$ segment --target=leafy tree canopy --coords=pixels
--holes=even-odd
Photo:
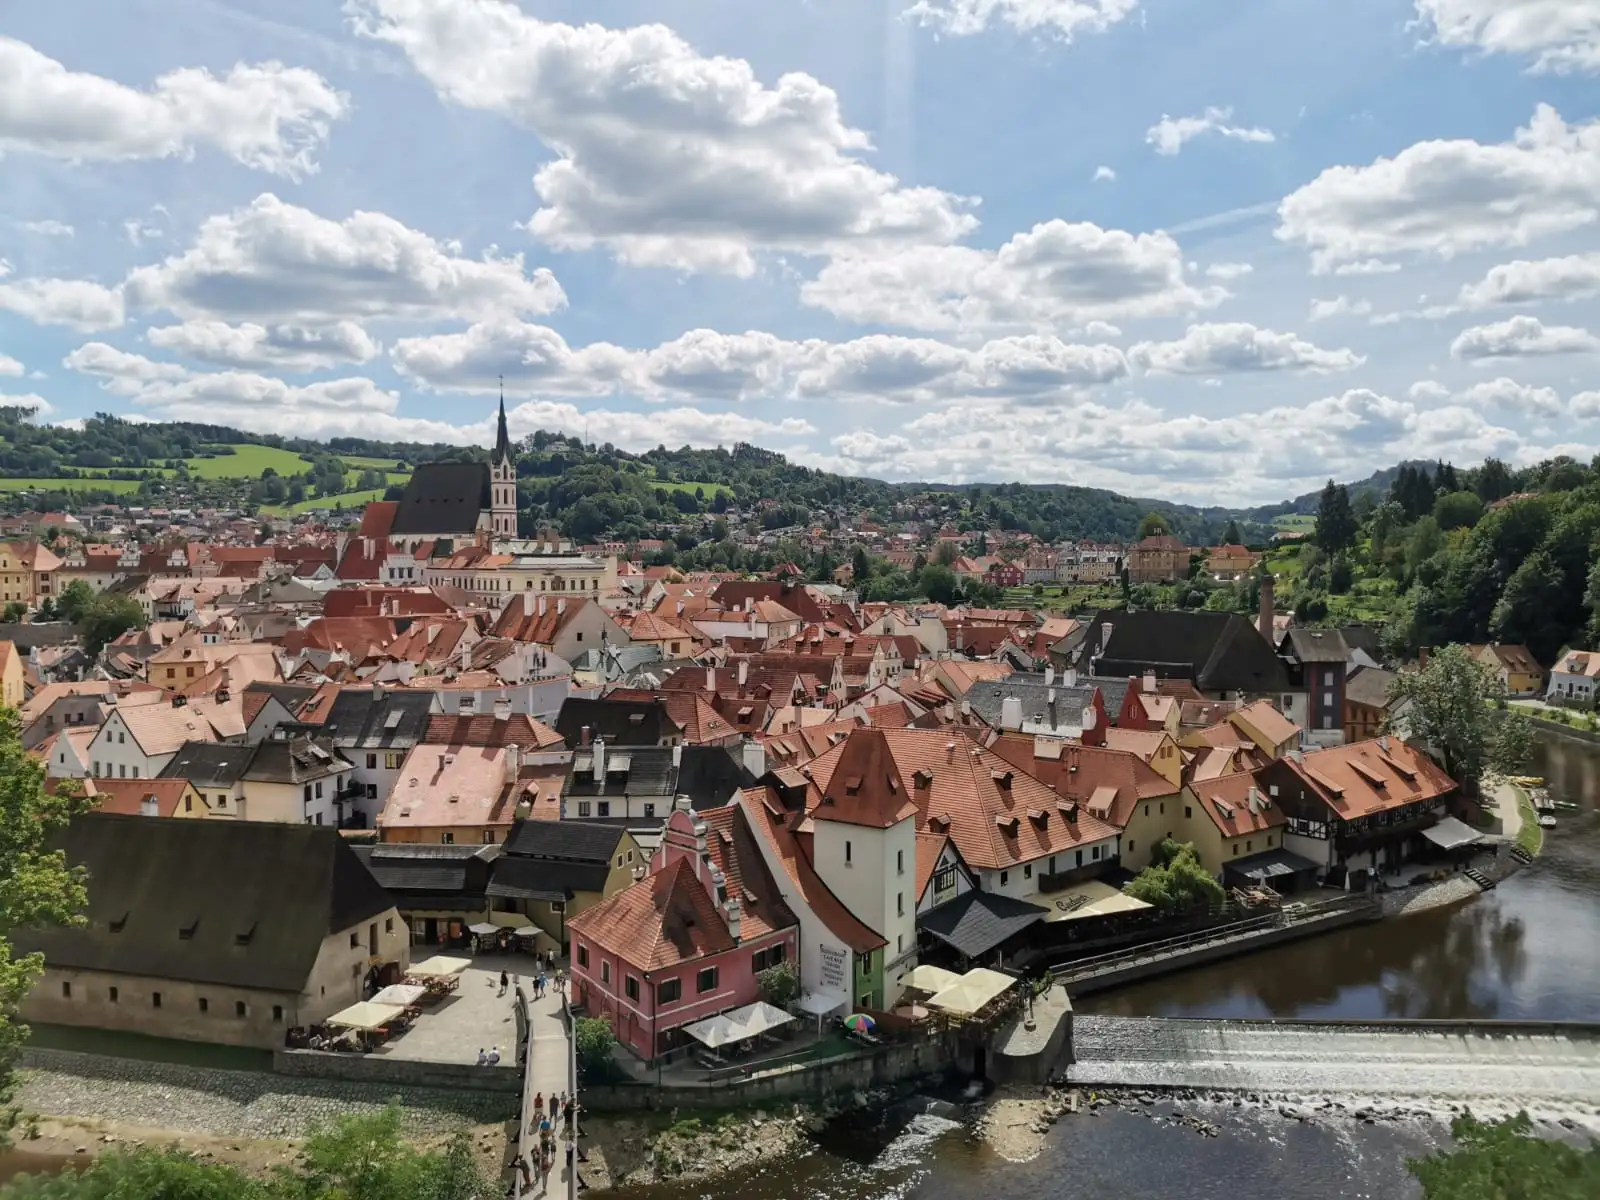
[[[1484,1122],[1466,1113],[1451,1122],[1455,1147],[1409,1162],[1408,1169],[1421,1185],[1425,1200],[1589,1200],[1600,1195],[1600,1144],[1593,1141],[1583,1148],[1536,1136],[1529,1115],[1523,1112],[1500,1122]]]

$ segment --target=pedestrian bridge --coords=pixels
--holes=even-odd
[[[1510,1103],[1544,1100],[1600,1103],[1600,1024],[1445,1021],[1337,1022],[1140,1018],[1081,1015],[1073,1023],[1073,1063],[1065,1072],[1067,1082],[1081,1086],[1159,1087],[1256,1092],[1333,1094],[1378,1097],[1489,1098]]]

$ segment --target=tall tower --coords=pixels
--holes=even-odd
[[[490,464],[491,490],[491,520],[493,536],[497,538],[515,538],[517,534],[517,503],[515,458],[508,433],[502,386],[498,418],[497,438]]]

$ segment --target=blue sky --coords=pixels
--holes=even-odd
[[[818,467],[888,478],[1081,483],[1188,501],[1268,502],[1412,456],[1527,461],[1558,452],[1592,456],[1600,408],[1600,0],[764,0],[521,0],[82,0],[0,11],[0,395],[31,398],[53,422],[94,413],[217,421],[270,432],[488,442],[493,397],[503,374],[514,433],[554,427],[632,449],[751,440]]]

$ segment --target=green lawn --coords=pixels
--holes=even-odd
[[[1273,526],[1279,530],[1310,533],[1315,528],[1315,516],[1308,514],[1288,514],[1273,518]]]
[[[121,494],[137,492],[141,481],[94,478],[72,479],[66,478],[0,478],[0,491],[9,492],[36,491],[57,491],[70,492],[99,490]]]
[[[347,493],[334,497],[309,499],[294,505],[274,506],[262,506],[261,511],[281,515],[307,512],[321,508],[331,508],[336,504],[343,510],[360,509],[370,502],[383,499],[384,489],[369,489]],[[407,476],[399,476],[398,481],[403,483]]]
[[[271,447],[251,444],[240,444],[232,447],[234,454],[222,454],[212,458],[194,458],[187,460],[190,473],[198,479],[227,479],[232,478],[257,479],[266,468],[271,467],[282,477],[299,474],[309,469],[310,464],[296,453]]]
[[[1517,797],[1517,803],[1522,822],[1516,840],[1518,844],[1531,854],[1536,856],[1541,852],[1544,832],[1538,824],[1538,815],[1524,789],[1517,785],[1511,785]]]

